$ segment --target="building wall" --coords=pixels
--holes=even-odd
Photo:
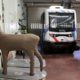
[[[23,3],[24,5],[23,0],[10,0],[6,1],[8,0],[3,0],[4,2],[4,21],[5,33],[9,33],[16,34],[14,33],[18,32],[18,30],[20,26],[18,25],[19,19],[23,19],[25,14],[23,13],[27,13],[26,12],[25,8],[27,7],[24,8],[24,7]],[[26,24],[25,21],[23,21],[20,23]],[[25,9],[25,12],[24,11]]]
[[[3,12],[2,8],[3,10],[2,5],[2,0],[0,0],[0,31],[3,32],[4,32],[4,28],[3,21]]]
[[[11,33],[13,31],[11,30],[12,28],[15,29],[17,25],[17,0],[10,0],[6,1],[8,0],[3,0],[4,2],[4,23],[5,29],[5,33]]]
[[[46,8],[41,8],[43,7],[39,8],[41,7],[32,7],[28,8],[28,21],[29,27],[31,23],[40,23],[41,21],[41,16],[44,11]]]
[[[76,10],[77,14],[77,36],[78,38],[76,39],[80,40],[80,7],[75,7],[77,8],[73,8]],[[80,42],[80,41],[79,40],[79,42]]]
[[[42,26],[41,21],[41,16],[44,11],[46,8],[42,7],[29,7],[28,10],[28,32],[36,34],[40,36],[41,34],[41,30]]]

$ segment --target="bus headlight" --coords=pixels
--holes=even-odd
[[[69,34],[68,37],[72,37],[72,34]]]
[[[56,37],[56,34],[48,34],[52,37]]]
[[[52,37],[53,37],[53,34],[48,34]]]

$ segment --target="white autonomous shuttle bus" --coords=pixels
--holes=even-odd
[[[47,48],[51,47],[52,46],[54,50],[55,46],[57,48],[59,48],[64,47],[62,48],[66,47],[65,48],[69,47],[67,48],[71,47],[71,48],[76,46],[77,32],[77,28],[76,30],[77,24],[76,15],[76,11],[72,9],[66,9],[61,6],[52,6],[46,10],[45,11],[44,13],[43,24],[44,25],[43,36],[44,47]]]

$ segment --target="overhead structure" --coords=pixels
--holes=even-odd
[[[63,1],[61,0],[24,0],[24,2],[29,3],[61,3]],[[72,0],[72,4],[73,3],[74,3],[78,4],[80,1],[80,0]],[[62,0],[66,2],[70,2],[71,0]]]
[[[72,0],[62,0],[61,2],[61,6],[68,7],[66,8],[71,8],[71,6]]]

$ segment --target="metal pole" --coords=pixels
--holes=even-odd
[[[5,29],[4,18],[4,1],[2,0],[2,23],[4,31],[5,33]]]

